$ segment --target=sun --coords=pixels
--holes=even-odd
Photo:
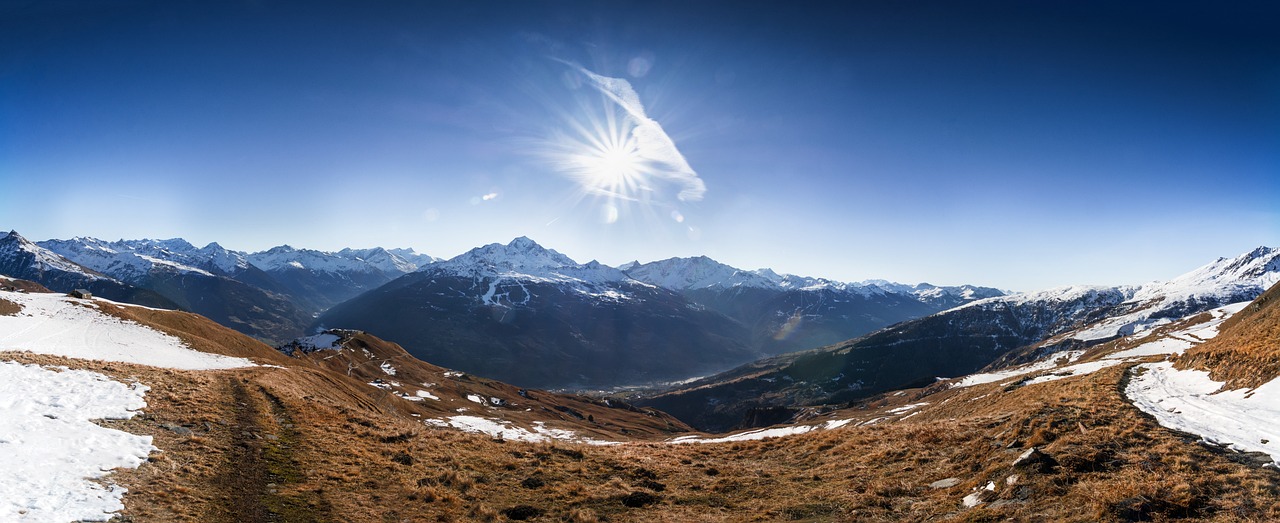
[[[636,147],[625,144],[612,144],[588,152],[590,165],[582,173],[587,180],[582,180],[596,190],[619,195],[629,195],[639,182],[645,164]]]
[[[633,132],[634,124],[626,119],[614,114],[607,114],[600,118],[589,119],[574,126],[575,135],[562,137],[556,148],[557,161],[562,171],[574,179],[583,193],[613,203],[619,201],[635,202],[644,199],[652,172],[649,162],[644,156]]]

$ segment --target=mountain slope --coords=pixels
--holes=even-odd
[[[161,308],[178,308],[177,304],[155,292],[130,285],[79,265],[24,238],[14,230],[0,238],[0,274],[15,278],[33,281],[59,292],[67,292],[79,288],[86,289],[97,295],[113,300]]]
[[[311,319],[311,312],[298,306],[288,297],[233,278],[242,275],[262,286],[269,283],[238,254],[226,250],[214,243],[200,250],[181,239],[159,240],[140,240],[108,242],[92,238],[76,238],[69,240],[49,240],[39,244],[77,263],[130,284],[156,292],[184,309],[198,313],[241,332],[268,340],[284,340],[299,336]]]
[[[724,316],[693,306],[676,293],[632,280],[618,270],[593,262],[581,265],[553,250],[545,249],[525,237],[504,245],[491,243],[399,279],[326,311],[317,321],[317,327],[360,329],[399,343],[417,357],[449,367],[521,385],[549,388],[566,387],[602,387],[686,378],[697,373],[721,370],[750,359],[756,354],[744,347],[742,327]]]
[[[1250,300],[1280,278],[1277,262],[1280,250],[1262,248],[1231,259],[1221,259],[1168,282],[1159,282],[1136,287],[1068,287],[981,300],[944,312],[895,325],[868,335],[820,349],[763,360],[639,401],[671,413],[703,430],[724,430],[740,425],[751,412],[762,409],[847,402],[897,388],[924,386],[939,377],[965,375],[986,367],[994,369],[1033,361],[1062,350],[1082,348],[1153,329],[1191,315],[1230,303]]]
[[[862,335],[898,322],[923,316],[978,299],[1001,295],[999,290],[969,286],[957,287],[938,287],[927,284],[910,286],[879,280],[860,283],[843,283],[822,279],[779,274],[767,269],[746,272],[704,257],[675,258],[643,264],[629,264],[626,273],[633,278],[680,293],[693,302],[737,320],[751,331],[751,348],[766,354],[778,354],[819,347]]]
[[[380,248],[362,249],[344,249],[338,252],[327,252],[308,249],[296,249],[285,244],[265,251],[246,255],[247,261],[267,273],[291,295],[315,311],[322,311],[390,281],[399,276],[418,270],[421,264],[428,264],[435,259],[408,249],[389,250]]]

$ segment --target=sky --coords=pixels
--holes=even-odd
[[[580,262],[624,263],[703,254],[733,266],[850,281],[871,279],[1031,290],[1069,284],[1125,284],[1168,279],[1218,258],[1280,243],[1280,31],[1280,8],[1274,3],[928,1],[758,2],[482,2],[173,2],[0,0],[0,226],[36,240],[88,236],[108,239],[179,238],[252,252],[287,243],[298,248],[407,247],[446,259],[474,247],[525,235]]]

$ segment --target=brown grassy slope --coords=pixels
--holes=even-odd
[[[19,304],[2,299],[0,299],[0,316],[10,316],[15,315],[23,309]]]
[[[1212,379],[1226,382],[1225,388],[1232,389],[1257,387],[1280,376],[1280,285],[1278,283],[1220,326],[1220,335],[1188,351],[1176,361],[1179,368],[1196,368],[1208,370]]]
[[[523,389],[504,383],[450,370],[418,360],[398,345],[359,331],[328,331],[342,334],[339,350],[323,350],[307,353],[295,352],[296,360],[349,376],[362,383],[375,382],[387,389],[387,395],[400,395],[421,399],[405,407],[409,413],[436,419],[460,414],[457,409],[468,409],[462,414],[504,419],[527,429],[537,420],[552,428],[570,430],[583,437],[616,441],[666,439],[693,430],[682,422],[655,409],[637,408],[620,401],[599,399],[580,395],[554,393],[533,389]],[[417,396],[417,391],[426,391],[439,400]],[[395,374],[389,374],[381,368],[386,363]],[[486,403],[478,404],[468,396],[481,398]]]
[[[145,416],[108,425],[152,436],[163,451],[137,470],[118,473],[111,479],[128,488],[125,515],[136,521],[502,521],[521,514],[533,521],[1264,521],[1280,519],[1280,490],[1276,472],[1236,464],[1139,414],[1118,393],[1125,372],[1120,366],[1085,376],[1007,390],[999,383],[904,397],[899,401],[928,402],[917,414],[889,422],[759,441],[717,444],[635,443],[611,447],[506,441],[427,426],[404,412],[413,406],[345,376],[307,366],[194,372],[9,353],[0,358],[87,368],[151,385]],[[1012,462],[1030,446],[1037,446],[1056,461],[1057,466],[1015,467]],[[991,481],[996,485],[979,508],[963,509],[959,499]],[[885,416],[883,409],[839,412],[862,421]],[[929,483],[956,477],[954,486],[934,488]]]
[[[965,388],[907,392],[873,408],[833,413],[859,421],[890,418],[875,424],[752,442],[676,445],[652,442],[603,447],[561,443],[520,443],[431,427],[412,416],[420,406],[366,385],[366,376],[348,376],[309,364],[202,372],[181,371],[7,352],[0,359],[86,368],[151,385],[144,416],[103,424],[153,437],[162,451],[137,470],[120,472],[111,479],[129,489],[124,515],[134,521],[502,521],[519,517],[541,521],[1280,521],[1280,476],[1273,470],[1249,468],[1194,442],[1198,439],[1162,429],[1121,397],[1126,368],[1114,367],[1088,375],[1016,388],[994,383]],[[1013,466],[1014,459],[1034,445],[1054,460],[1037,466]],[[990,482],[980,507],[965,509],[959,499]],[[889,416],[888,409],[906,402],[928,402],[916,411]],[[957,484],[934,489],[930,483],[951,477]],[[209,328],[192,324],[185,329],[209,334]]]
[[[194,349],[199,351],[230,356],[250,358],[265,363],[280,365],[288,365],[292,361],[271,347],[248,336],[218,324],[200,315],[180,311],[152,309],[96,299],[94,303],[101,312],[127,321],[131,321],[148,326],[181,339]]]
[[[38,283],[27,280],[11,278],[6,276],[0,275],[0,290],[15,290],[23,292],[33,292],[48,293],[55,292]]]

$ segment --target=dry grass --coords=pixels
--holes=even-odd
[[[869,408],[838,413],[864,421],[884,416],[887,409],[909,402],[929,402],[906,419],[767,440],[716,444],[632,443],[608,447],[563,443],[524,443],[430,427],[410,415],[417,408],[344,374],[291,359],[284,368],[265,367],[207,372],[191,372],[18,353],[0,353],[0,359],[84,368],[151,385],[145,416],[103,424],[153,437],[161,452],[136,470],[118,472],[113,480],[129,488],[124,515],[136,521],[501,521],[524,518],[531,521],[1214,521],[1280,521],[1280,473],[1238,464],[1182,435],[1160,428],[1121,396],[1128,369],[1124,365],[1048,383],[1007,388],[998,383],[955,389],[933,388],[867,402]],[[210,344],[243,343],[242,339],[172,314],[152,315],[132,315]],[[1014,460],[1033,445],[1050,458],[1032,465],[1014,466]],[[963,508],[961,498],[990,483],[977,508]],[[456,385],[488,387],[496,394],[511,393],[485,380]],[[931,482],[956,477],[954,486],[933,489]]]
[[[213,322],[197,314],[179,311],[151,309],[143,307],[116,304],[103,300],[95,300],[98,310],[103,313],[125,320],[143,324],[182,339],[193,348],[200,351],[237,357],[253,358],[260,361],[279,365],[288,363],[289,359],[281,354],[272,347],[243,334]]]
[[[22,310],[22,305],[2,299],[0,299],[0,316],[10,316],[15,315]]]
[[[1220,335],[1188,351],[1178,361],[1179,368],[1199,368],[1209,370],[1212,379],[1226,382],[1225,388],[1232,389],[1257,387],[1280,376],[1280,284],[1277,284],[1241,311],[1222,324]]]

